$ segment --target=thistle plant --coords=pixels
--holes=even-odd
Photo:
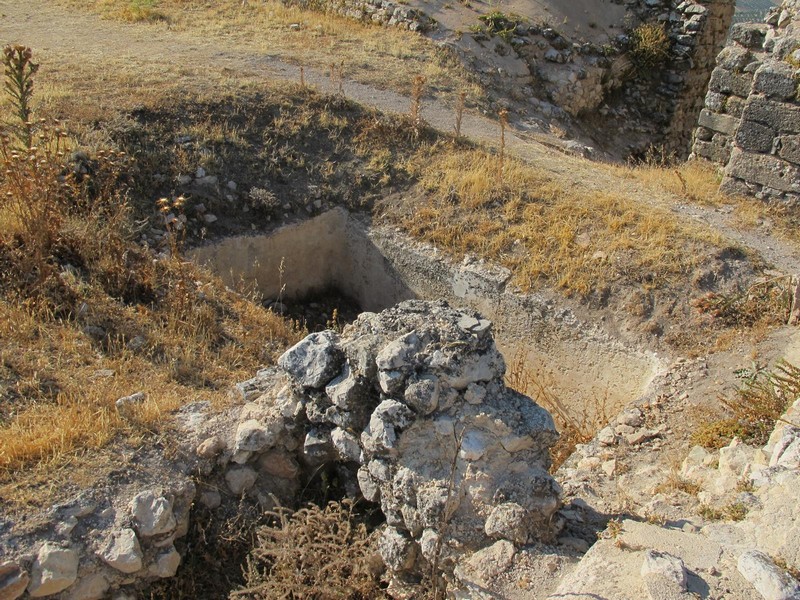
[[[20,45],[9,45],[4,48],[3,58],[5,81],[4,86],[6,93],[10,96],[15,113],[19,120],[19,125],[14,127],[16,136],[26,149],[30,149],[33,145],[33,128],[31,103],[33,92],[34,76],[38,70],[39,65],[32,62],[32,50],[28,47]]]

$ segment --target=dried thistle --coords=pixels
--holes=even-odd
[[[31,120],[32,112],[31,104],[34,83],[33,78],[40,66],[32,62],[32,50],[28,47],[20,45],[9,45],[4,48],[3,62],[5,69],[5,90],[10,97],[13,106],[20,123],[15,129],[17,137],[26,148],[31,149],[33,144],[33,124]]]

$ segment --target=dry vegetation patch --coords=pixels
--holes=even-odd
[[[293,326],[245,297],[225,288],[219,280],[182,260],[178,252],[157,255],[135,242],[137,227],[128,201],[130,164],[123,152],[98,152],[95,159],[72,153],[61,124],[27,120],[6,128],[0,137],[0,156],[4,167],[0,180],[0,376],[0,479],[9,483],[16,470],[41,461],[57,464],[76,452],[161,428],[165,413],[198,398],[224,403],[228,386],[273,360],[275,353],[299,337]],[[6,71],[24,70],[31,53],[6,54]],[[30,100],[33,87],[18,81],[14,105]],[[115,399],[142,391],[144,400],[119,408]]]
[[[283,511],[274,514],[274,523],[260,528],[257,535],[258,540],[248,559],[245,586],[230,595],[231,599],[241,598],[260,599],[287,598],[305,598],[317,600],[368,600],[387,597],[379,579],[384,567],[377,553],[377,534],[371,533],[351,501],[345,500],[320,507],[312,504],[295,512]]]
[[[731,442],[734,437],[738,437],[745,442],[754,446],[762,446],[767,442],[776,424],[791,405],[800,395],[800,368],[781,360],[771,371],[757,367],[752,370],[742,369],[737,373],[743,381],[743,386],[732,395],[720,397],[720,403],[725,413],[702,421],[692,436],[692,442],[709,448],[721,448]]]
[[[415,76],[424,76],[429,92],[452,92],[463,89],[472,102],[484,99],[484,92],[475,79],[462,66],[457,58],[420,34],[356,21],[323,11],[305,9],[291,3],[274,0],[259,1],[223,0],[208,2],[200,0],[94,0],[88,3],[71,0],[60,0],[65,4],[79,10],[90,10],[111,19],[140,23],[147,27],[168,27],[170,31],[188,35],[198,40],[219,40],[229,47],[263,53],[291,63],[315,68],[324,73],[334,67],[340,77],[407,93]]]
[[[387,210],[387,217],[401,224],[413,235],[429,241],[455,254],[471,253],[508,266],[514,272],[516,282],[526,291],[544,283],[578,296],[602,295],[622,281],[652,289],[684,277],[721,244],[721,238],[709,229],[684,223],[665,210],[642,204],[614,191],[592,192],[578,187],[569,189],[547,172],[514,159],[505,159],[501,169],[498,158],[480,150],[441,142],[419,152],[414,169],[425,192],[413,211]]]

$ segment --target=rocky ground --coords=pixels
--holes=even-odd
[[[205,511],[229,512],[242,495],[260,508],[273,507],[274,497],[288,503],[298,493],[300,472],[334,461],[345,465],[341,472],[313,478],[315,491],[334,494],[332,482],[379,503],[389,523],[381,549],[401,591],[440,550],[443,523],[452,524],[443,561],[451,587],[461,597],[547,598],[679,598],[694,595],[711,598],[797,598],[796,584],[786,573],[797,573],[797,442],[795,429],[783,426],[764,449],[734,443],[718,453],[692,449],[690,440],[702,412],[714,407],[719,393],[732,393],[741,383],[736,373],[744,368],[759,369],[782,357],[800,365],[800,338],[795,327],[742,328],[718,352],[696,356],[656,344],[664,365],[645,393],[579,449],[551,478],[545,450],[552,442],[552,422],[503,385],[503,361],[487,338],[489,327],[478,314],[461,315],[437,305],[428,313],[412,306],[407,314],[362,315],[342,336],[322,333],[288,355],[279,371],[266,372],[239,387],[234,405],[223,412],[196,402],[175,414],[180,436],[133,449],[113,447],[104,461],[108,483],[81,492],[77,481],[59,491],[60,501],[29,514],[7,510],[0,519],[0,598],[62,594],[62,598],[125,598],[135,578],[167,578],[177,571],[186,538],[190,503]],[[204,70],[240,77],[299,81],[299,67],[247,49],[232,50],[214,39],[200,40],[156,26],[121,25],[40,1],[0,3],[2,40],[20,39],[38,47],[64,72],[87,58],[104,65],[109,48],[126,48],[120,60],[139,61],[154,71],[176,65],[201,82]],[[534,136],[521,119],[507,133],[507,150],[588,192],[619,186],[646,205],[667,207],[678,217],[708,224],[730,242],[760,256],[775,269],[776,278],[798,273],[798,248],[771,233],[768,219],[757,229],[740,229],[728,207],[710,207],[662,195],[574,155],[588,153],[584,145]],[[191,194],[209,193],[215,202],[245,196],[235,177],[190,164],[180,184]],[[340,87],[346,96],[388,111],[407,112],[409,97],[346,79]],[[627,306],[614,304],[597,312],[570,301],[582,320],[602,319],[609,332],[625,327]],[[465,115],[462,133],[475,141],[497,142],[497,121],[472,113]],[[433,98],[422,106],[425,119],[443,132],[452,129],[453,108]],[[326,324],[333,311],[323,304],[294,307],[273,305],[311,323]],[[605,26],[595,29],[577,18],[584,3],[574,3],[566,19],[588,35],[606,36]],[[713,522],[707,507],[737,507],[739,521]],[[324,71],[306,68],[305,81],[324,90],[335,86]],[[205,206],[189,217],[200,227],[213,228],[218,216]],[[147,242],[157,246],[166,231],[149,231]],[[322,209],[312,200],[297,210],[312,213]],[[524,419],[509,413],[500,400],[512,402]],[[457,508],[451,497],[456,486],[465,491]],[[431,467],[423,482],[409,474]],[[440,449],[438,454],[421,456],[418,447]],[[346,415],[357,400],[364,414]],[[520,429],[532,427],[542,434],[532,437]],[[564,505],[555,513],[558,486]]]

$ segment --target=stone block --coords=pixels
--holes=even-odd
[[[771,152],[776,132],[769,127],[753,121],[742,121],[735,138],[737,146],[745,150],[761,153],[767,153]]]
[[[700,114],[699,121],[699,125],[708,129],[729,135],[733,135],[736,131],[737,127],[739,123],[739,119],[731,116],[714,113],[704,108]]]
[[[712,91],[727,94],[733,94],[738,96],[747,97],[750,93],[752,81],[752,76],[746,73],[739,74],[717,67],[712,73],[711,79],[709,83],[709,89]]]
[[[764,24],[748,23],[737,23],[731,29],[730,38],[746,48],[753,49],[760,49],[763,45],[768,27]]]
[[[753,90],[754,92],[763,94],[769,98],[779,100],[789,100],[794,99],[797,95],[798,84],[795,78],[795,67],[787,63],[778,61],[767,61],[755,73],[753,84]]]
[[[782,158],[795,164],[800,164],[800,135],[789,135],[779,137],[776,144],[778,151],[778,155]]]
[[[722,145],[712,142],[701,141],[699,140],[694,143],[693,151],[699,156],[718,164],[726,165],[730,157],[731,149],[731,145]]]
[[[742,116],[746,102],[746,100],[737,96],[729,96],[725,102],[724,113],[738,118]]]
[[[705,127],[700,126],[695,131],[695,136],[697,140],[706,141],[711,141],[713,134],[711,130]]]
[[[748,152],[734,147],[730,161],[726,170],[726,175],[772,188],[781,192],[800,193],[800,168],[775,156]]]
[[[713,112],[723,112],[724,107],[726,102],[726,95],[718,92],[708,91],[705,98],[705,107]]]
[[[752,60],[752,53],[746,48],[735,45],[729,45],[722,50],[717,57],[717,66],[731,72],[740,73]]]
[[[748,99],[743,114],[743,119],[749,121],[755,121],[771,128],[779,133],[800,134],[800,106],[773,101],[757,94]]]

